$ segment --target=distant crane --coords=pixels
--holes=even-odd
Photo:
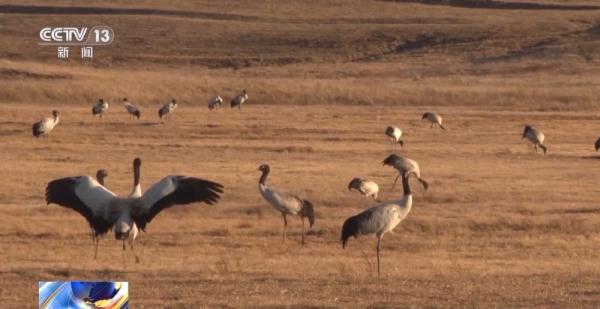
[[[109,107],[109,103],[105,102],[101,97],[98,102],[93,106],[92,110],[92,114],[93,116],[98,115],[100,120],[102,119],[102,116],[106,111]]]
[[[302,199],[290,193],[271,187],[266,184],[267,178],[270,172],[270,167],[266,163],[258,167],[262,174],[259,180],[258,189],[263,197],[273,208],[281,213],[284,221],[283,237],[283,241],[286,242],[287,215],[299,215],[302,221],[302,244],[305,245],[305,238],[304,217],[308,218],[311,229],[315,222],[314,208],[311,202],[305,199]]]
[[[53,180],[48,183],[46,190],[46,200],[48,204],[54,203],[74,210],[86,218],[96,237],[107,233],[110,229],[114,229],[115,239],[123,241],[123,248],[125,252],[125,240],[129,240],[130,247],[139,263],[139,260],[134,250],[134,242],[138,229],[145,230],[146,225],[158,214],[163,210],[173,206],[201,202],[212,204],[217,203],[223,190],[223,186],[218,183],[198,178],[178,175],[168,175],[153,185],[143,194],[141,193],[140,180],[141,159],[137,158],[133,161],[134,173],[134,188],[128,198],[120,198],[89,176],[81,176],[69,177]]]
[[[385,202],[381,203],[345,220],[341,233],[341,239],[343,248],[345,248],[349,237],[354,236],[355,238],[361,235],[369,235],[374,234],[377,238],[377,244],[376,248],[377,256],[377,271],[380,276],[380,244],[384,234],[392,230],[402,221],[406,218],[412,207],[412,196],[409,185],[407,174],[401,174],[402,179],[404,194],[400,199],[393,201]]]
[[[395,151],[396,145],[396,144],[400,144],[402,148],[403,146],[403,141],[401,140],[402,132],[400,128],[393,126],[388,126],[385,132],[386,136],[390,137],[392,145],[392,150]]]
[[[378,196],[379,186],[374,181],[366,179],[357,178],[353,178],[348,185],[348,190],[350,191],[353,189],[357,190],[359,193],[368,198],[371,198],[379,203]]]
[[[170,118],[171,113],[177,108],[177,104],[175,99],[172,99],[171,102],[167,103],[160,108],[158,112],[159,117],[161,120],[162,121],[164,116],[165,117]]]
[[[214,109],[216,109],[222,106],[223,99],[219,96],[213,96],[208,102],[208,107],[211,112]]]
[[[439,126],[441,129],[446,130],[446,129],[442,124],[442,117],[436,113],[432,112],[425,112],[422,117],[422,121],[423,119],[427,119],[431,124],[431,128],[435,127],[433,126],[435,125]]]
[[[33,124],[32,129],[33,136],[36,137],[47,136],[59,122],[59,115],[60,115],[59,111],[55,110],[53,110],[52,115],[53,113],[53,117],[47,117]]]
[[[248,95],[245,89],[243,89],[241,94],[232,99],[230,103],[232,108],[238,107],[238,109],[241,109],[242,104],[248,99]]]
[[[135,117],[139,120],[141,115],[140,111],[137,106],[136,106],[131,102],[129,102],[127,98],[124,98],[123,100],[123,104],[130,117],[130,118]]]
[[[529,125],[525,125],[523,133],[522,138],[527,138],[532,144],[537,154],[538,150],[538,145],[543,151],[545,155],[547,152],[547,147],[543,144],[545,137],[543,133],[533,126]]]
[[[396,169],[399,174],[396,178],[394,182],[393,187],[394,187],[399,177],[405,174],[408,178],[408,174],[412,173],[416,176],[418,180],[423,186],[426,191],[428,188],[428,182],[421,178],[420,168],[417,162],[411,159],[393,154],[391,154],[383,161],[383,165],[387,165],[392,167]]]

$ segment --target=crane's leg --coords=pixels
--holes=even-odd
[[[377,264],[378,276],[380,276],[380,244],[382,236],[382,235],[377,234],[377,245],[376,249],[377,255]]]
[[[124,239],[122,244],[123,244],[122,248],[123,248],[122,254],[123,258],[123,263],[126,264],[127,264],[126,255],[126,246],[125,241]]]
[[[534,148],[537,155],[538,152],[538,149],[537,144],[534,144]]]
[[[99,240],[98,236],[92,236],[95,238],[93,238],[95,245],[95,252],[94,259],[97,259],[97,256],[99,244]]]
[[[284,222],[283,235],[283,242],[286,242],[286,235],[287,221],[286,214],[282,213],[283,218]]]
[[[399,173],[397,177],[396,177],[392,187],[392,191],[394,189],[398,179],[399,179],[400,175]]]
[[[431,123],[430,129],[432,129],[434,125],[434,123]]]
[[[301,229],[302,235],[302,245],[306,244],[305,243],[305,232],[304,221],[304,217],[301,218],[302,222],[302,231]]]
[[[132,252],[133,252],[136,262],[137,263],[141,262],[140,261],[140,260],[136,253],[134,249],[134,245],[133,240],[130,240],[130,247]]]

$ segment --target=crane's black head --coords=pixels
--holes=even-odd
[[[358,178],[354,178],[349,182],[348,187],[349,192],[352,188],[358,188],[359,185],[361,180]]]
[[[104,169],[99,169],[98,171],[97,169],[96,177],[99,178],[104,178],[108,176],[108,172]]]
[[[522,138],[525,138],[528,131],[532,130],[532,127],[529,125],[525,125],[523,133]]]
[[[341,233],[341,239],[343,248],[345,248],[346,244],[348,240],[351,236],[357,237],[359,232],[359,229],[358,216],[354,216],[349,218],[344,222]]]
[[[302,204],[301,215],[303,217],[307,217],[309,221],[310,225],[311,229],[315,223],[315,219],[314,208],[311,202],[307,200],[302,200]]]
[[[135,158],[133,162],[134,169],[135,168],[139,168],[141,165],[141,159],[139,158]]]
[[[52,113],[54,117],[58,117],[60,114],[58,110],[53,110],[53,112]]]
[[[244,94],[246,94],[247,93],[245,89],[243,89],[242,92]]]
[[[175,99],[172,99],[171,103],[175,105],[177,104]]]
[[[268,173],[270,170],[270,166],[267,164],[263,164],[259,166],[258,170],[263,172],[264,173]]]
[[[391,126],[388,126],[386,129],[385,134],[388,136],[393,136],[394,130],[395,129]]]
[[[394,154],[392,154],[387,157],[387,159],[386,157],[382,163],[384,165],[394,166],[395,164],[399,159],[400,158],[396,155]]]
[[[99,101],[100,103],[104,103],[104,102],[103,98],[100,98]]]
[[[125,98],[124,96],[123,101],[126,102],[127,100],[126,96]]]
[[[431,112],[427,112],[422,115],[422,119],[423,119],[427,118],[430,113]]]

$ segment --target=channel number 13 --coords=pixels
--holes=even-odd
[[[91,38],[88,38],[88,43],[91,43],[101,45],[106,45],[111,44],[114,38],[114,33],[111,27],[107,26],[97,26],[92,28],[91,33]]]

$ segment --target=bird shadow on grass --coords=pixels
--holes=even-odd
[[[600,155],[595,155],[591,156],[582,156],[581,159],[596,160],[600,160]]]
[[[573,209],[568,209],[563,211],[564,213],[569,214],[600,214],[600,208],[575,208]]]

